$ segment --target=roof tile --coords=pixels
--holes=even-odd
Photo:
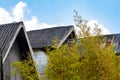
[[[7,47],[8,48],[10,43],[12,39],[15,34],[15,33],[19,26],[19,24],[23,23],[21,22],[17,22],[19,23],[12,23],[4,24],[0,25],[0,53],[3,53],[6,49],[7,51]]]
[[[74,28],[73,26],[59,26],[61,27],[47,28],[48,29],[35,30],[27,32],[28,34],[29,39],[32,46],[32,48],[42,48],[47,47],[53,44],[53,40],[55,40],[55,38],[58,38],[59,42],[61,39],[62,41],[64,37],[72,30],[73,32]]]

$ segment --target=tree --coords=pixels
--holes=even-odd
[[[78,34],[79,39],[77,39],[78,42],[76,44],[76,40],[73,40],[68,44],[66,44],[62,45],[58,50],[55,46],[56,45],[56,41],[58,41],[59,40],[55,40],[53,47],[54,47],[54,50],[50,51],[52,50],[48,48],[47,50],[48,58],[48,63],[44,70],[46,79],[48,78],[50,80],[119,80],[120,76],[120,56],[116,56],[114,49],[113,50],[114,45],[110,45],[106,47],[102,44],[106,41],[103,40],[105,40],[103,36],[101,36],[101,32],[102,30],[97,26],[99,25],[95,24],[96,27],[95,28],[91,30],[92,29],[88,26],[87,25],[87,21],[81,18],[83,17],[79,16],[77,12],[75,11],[74,21],[75,21],[76,26],[80,29]],[[27,80],[38,80],[37,75],[33,73],[36,73],[33,63],[34,62],[30,59],[27,60],[24,60],[19,62],[15,62],[13,65],[15,68],[14,75],[18,75],[21,74],[24,79]]]
[[[29,55],[28,58],[26,60],[14,62],[13,64],[13,68],[14,70],[12,72],[13,77],[14,75],[17,76],[23,76],[21,77],[25,80],[39,80],[38,74],[35,68],[35,66],[33,62],[33,61]]]
[[[102,30],[97,26],[99,25],[95,24],[96,27],[92,30],[91,29],[88,25],[87,27],[87,21],[82,19],[82,17],[78,15],[79,14],[75,11],[74,21],[76,22],[76,26],[79,27],[80,31],[79,32],[79,43],[76,44],[74,40],[69,44],[62,45],[59,49],[54,49],[53,51],[49,51],[47,52],[49,57],[48,60],[48,65],[46,66],[45,73],[46,77],[50,79],[51,80],[116,80],[120,78],[119,59],[120,59],[119,57],[115,55],[115,51],[113,49],[114,45],[109,45],[111,46],[106,47],[102,45],[104,41],[104,37],[100,35]]]
[[[69,46],[69,48],[67,44],[65,45],[64,45],[58,49],[56,49],[52,51],[48,51],[48,57],[49,55],[48,64],[46,67],[45,74],[48,79],[53,80],[69,80],[80,79],[80,75],[78,73],[79,66],[81,65],[79,62],[80,58],[80,54],[79,56],[78,51],[79,51],[77,47],[79,46],[77,45],[73,46]],[[74,51],[74,55],[73,53]]]

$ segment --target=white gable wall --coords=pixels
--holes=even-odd
[[[13,65],[12,67],[13,62],[20,61],[22,56],[18,45],[17,41],[15,41],[11,49],[10,50],[10,51],[5,61],[3,66],[4,72],[4,80],[22,80],[22,77],[20,76],[12,76],[11,73],[12,75]]]
[[[46,67],[47,63],[47,55],[44,51],[40,50],[35,50],[33,51],[34,53],[35,61],[38,67],[40,73],[43,74],[44,68],[45,65]]]

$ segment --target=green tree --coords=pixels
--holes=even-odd
[[[120,72],[119,65],[119,57],[115,55],[115,50],[114,52],[113,47],[115,46],[111,45],[107,47],[103,46],[104,38],[103,36],[100,36],[102,30],[98,27],[97,23],[95,26],[96,26],[95,28],[91,30],[92,29],[88,26],[87,25],[87,21],[82,19],[82,17],[78,15],[79,14],[75,11],[74,21],[76,22],[76,26],[79,27],[80,31],[79,32],[79,38],[80,38],[78,43],[75,43],[74,39],[70,44],[67,44],[63,45],[58,49],[54,49],[53,51],[49,51],[47,52],[49,57],[48,60],[48,65],[46,66],[45,73],[46,77],[51,80],[116,80],[120,78],[120,76],[119,70]]]
[[[30,56],[26,59],[26,60],[14,62],[13,64],[13,68],[14,70],[12,72],[13,77],[14,75],[17,76],[23,76],[21,77],[25,80],[39,80],[38,72],[36,71],[35,66],[33,62],[33,61]]]
[[[71,46],[68,47],[67,43],[66,45],[64,45],[58,49],[56,49],[52,51],[48,51],[48,57],[49,55],[48,64],[45,69],[45,74],[48,79],[53,80],[69,80],[80,79],[80,76],[78,72],[79,67],[81,64],[79,62],[80,58],[80,54],[79,56],[78,51],[79,51],[77,47],[79,46],[77,45],[73,46],[75,47]],[[74,51],[74,55],[73,53]]]
[[[99,25],[95,24],[96,27],[95,28],[91,30],[92,29],[88,26],[87,25],[87,21],[83,19],[82,18],[75,10],[74,22],[75,20],[76,27],[78,27],[80,29],[78,35],[79,33],[79,38],[77,43],[76,44],[76,40],[71,41],[70,44],[66,44],[62,45],[58,50],[57,48],[51,51],[48,47],[47,53],[48,55],[48,63],[46,67],[45,68],[45,76],[47,80],[47,78],[50,80],[119,80],[120,76],[120,56],[116,56],[114,49],[113,50],[114,45],[110,45],[107,47],[103,46],[104,38],[103,36],[100,36],[102,30],[97,26]],[[13,65],[15,69],[13,72],[14,75],[19,75],[19,74],[26,80],[38,80],[33,62],[31,59],[27,59],[29,60],[24,60],[19,62],[15,62]],[[53,46],[54,48],[56,47],[54,46]],[[55,43],[56,46],[56,41]],[[59,40],[55,40],[57,41]]]

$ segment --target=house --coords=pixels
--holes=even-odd
[[[27,34],[25,30],[23,22],[14,22],[16,23],[11,23],[0,25],[0,80],[22,80],[22,77],[20,76],[11,76],[11,73],[13,69],[12,64],[13,62],[22,60],[27,59],[25,58],[29,55],[31,55],[32,59],[33,57],[33,52],[29,41],[28,38]]]
[[[104,45],[107,47],[111,45],[112,43],[114,46],[114,50],[115,50],[117,55],[119,55],[120,53],[120,34],[111,34],[107,35],[104,35],[105,39]]]
[[[75,31],[73,26],[60,26],[58,27],[50,28],[38,30],[35,30],[27,32],[28,34],[28,35],[31,45],[32,46],[35,57],[37,64],[39,64],[39,69],[41,70],[38,70],[42,73],[43,73],[43,69],[46,64],[47,64],[47,60],[46,47],[48,47],[52,49],[55,49],[52,47],[54,43],[54,40],[57,38],[59,40],[56,44],[56,47],[59,48],[62,44],[66,44],[67,43],[72,39],[76,38]]]

